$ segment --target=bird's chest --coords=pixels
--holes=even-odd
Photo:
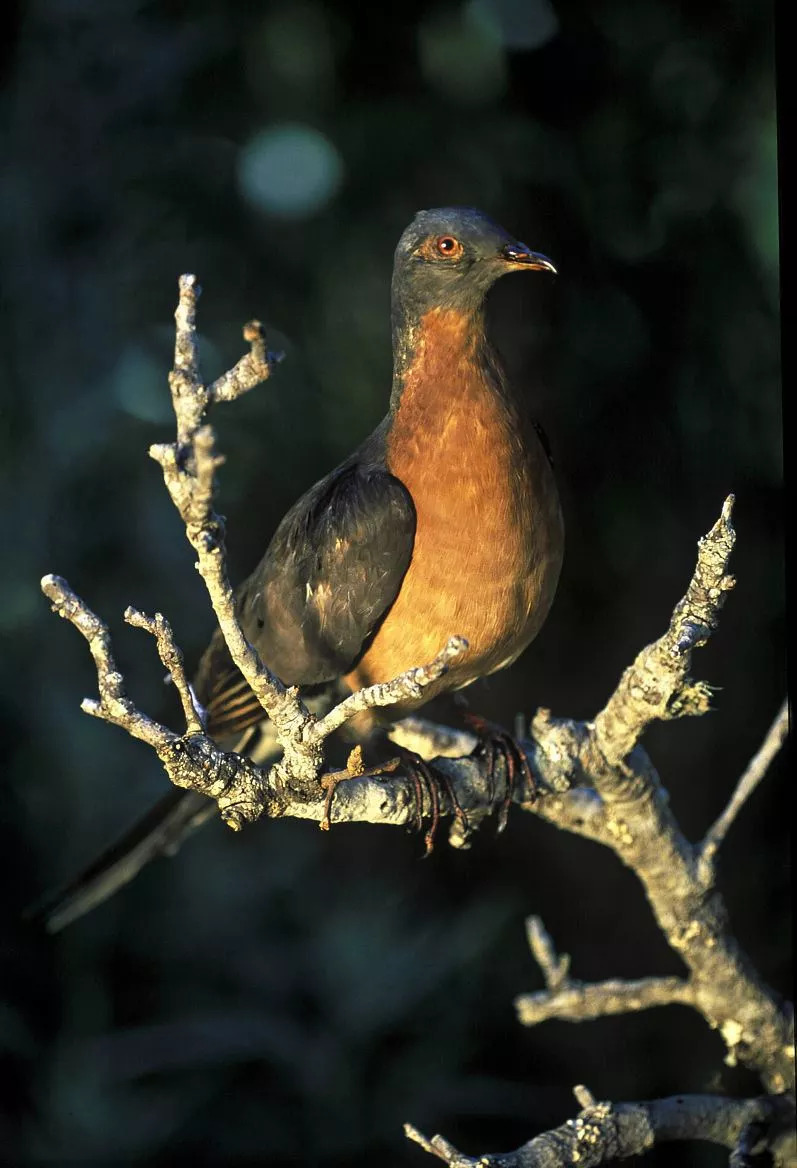
[[[554,564],[558,504],[550,468],[532,429],[527,434],[508,402],[472,363],[460,361],[438,371],[433,394],[409,393],[396,414],[387,442],[387,468],[407,486],[416,507],[417,525],[411,562],[398,597],[359,666],[357,680],[362,683],[386,680],[411,667],[431,660],[452,634],[462,635],[470,642],[467,654],[454,665],[442,688],[465,685],[513,660],[532,639],[549,608],[559,564]]]
[[[453,408],[428,411],[421,424],[404,433],[398,417],[388,450],[388,467],[410,491],[416,508],[417,524],[411,571],[426,583],[441,604],[447,604],[456,612],[473,607],[472,619],[488,623],[506,620],[505,608],[520,599],[514,596],[528,555],[529,508],[533,487],[527,453],[504,403],[487,392],[472,391],[465,399],[456,399]],[[491,605],[482,604],[478,597],[484,587],[491,596]]]

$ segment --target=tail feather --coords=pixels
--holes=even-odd
[[[29,909],[26,917],[43,922],[49,932],[57,932],[101,903],[134,878],[147,863],[161,855],[173,855],[190,834],[219,811],[216,802],[196,792],[172,788],[166,795],[79,875]],[[197,688],[206,710],[208,732],[223,748],[247,754],[260,766],[266,766],[281,753],[273,726],[264,717],[263,709],[238,671],[225,659],[226,647],[217,632],[200,665]],[[335,692],[335,686],[325,686],[305,698],[309,707],[319,715],[328,709]]]
[[[196,792],[173,788],[76,877],[30,908],[26,914],[29,919],[41,921],[49,932],[57,932],[106,900],[134,878],[144,866],[161,855],[173,855],[190,834],[218,812],[217,803]],[[203,689],[211,691],[206,706],[208,732],[225,748],[243,751],[252,743],[254,725],[263,725],[264,713],[256,697],[230,661],[223,641],[217,632],[200,667],[200,699],[204,698]]]
[[[214,691],[205,703],[208,731],[213,737],[219,740],[239,735],[262,722],[265,715],[260,702],[241,675],[237,670],[231,669],[218,683]]]
[[[71,881],[47,896],[27,913],[29,918],[42,921],[49,932],[55,933],[105,900],[134,878],[147,863],[160,855],[173,855],[186,837],[217,811],[215,802],[198,793],[175,788],[171,790],[119,839],[99,855],[95,861]]]

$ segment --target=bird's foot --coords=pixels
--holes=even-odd
[[[430,808],[430,823],[424,835],[424,859],[432,852],[441,816],[441,808],[448,804],[459,825],[459,835],[465,840],[470,832],[466,815],[459,802],[452,782],[443,772],[433,771],[428,762],[418,754],[400,747],[400,757],[394,761],[403,766],[414,789],[414,795],[416,827],[419,832],[423,831],[424,811],[427,800]]]
[[[487,773],[491,788],[490,800],[493,807],[498,806],[498,817],[497,832],[502,832],[506,827],[509,811],[518,782],[519,776],[530,795],[531,802],[537,797],[538,785],[525,753],[516,739],[506,731],[478,715],[467,712],[465,722],[479,737],[479,749],[485,756]],[[499,759],[503,762],[504,782],[504,792],[498,804],[496,792],[496,765]]]
[[[400,747],[400,755],[372,767],[365,767],[362,754],[362,747],[358,745],[351,751],[344,769],[326,774],[319,780],[326,793],[322,817],[319,825],[322,830],[329,830],[331,823],[331,810],[336,789],[340,784],[353,778],[389,774],[402,766],[406,771],[414,792],[414,811],[417,830],[423,832],[425,810],[428,803],[430,823],[424,834],[425,853],[424,858],[432,852],[444,805],[448,803],[458,823],[461,837],[465,840],[470,832],[466,815],[459,803],[451,780],[443,773],[433,771],[427,762],[420,755]]]
[[[340,783],[354,778],[380,774],[396,769],[400,760],[396,759],[391,760],[387,763],[372,767],[366,767],[363,760],[362,747],[358,744],[353,748],[348,757],[346,766],[343,770],[327,773],[321,777],[320,782],[326,793],[322,817],[319,825],[321,829],[328,831],[330,827],[330,815],[335,792]]]

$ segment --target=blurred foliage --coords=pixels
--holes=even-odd
[[[110,622],[135,697],[157,711],[165,698],[151,643],[119,620],[127,603],[168,614],[187,653],[197,658],[212,623],[186,544],[145,448],[169,432],[166,386],[176,275],[201,274],[205,372],[213,376],[239,356],[241,322],[260,314],[287,358],[272,384],[216,417],[227,460],[221,479],[234,575],[246,574],[287,505],[363,437],[384,412],[390,377],[388,294],[392,246],[416,208],[455,203],[478,205],[558,263],[558,282],[506,280],[492,294],[492,329],[511,369],[527,382],[554,447],[568,525],[567,559],[557,603],[541,637],[514,668],[471,691],[471,705],[504,723],[541,703],[569,716],[592,715],[634,653],[661,630],[689,575],[696,539],[713,521],[728,490],[738,493],[737,588],[698,670],[720,689],[710,718],[652,730],[648,741],[687,832],[702,833],[769,724],[784,690],[776,140],[770,5],[752,1],[488,0],[367,11],[354,3],[137,0],[25,0],[4,10],[0,232],[2,283],[2,743],[12,747],[4,773],[0,1160],[17,1165],[265,1161],[322,1165],[422,1162],[401,1136],[402,1120],[445,1133],[469,1151],[511,1146],[573,1113],[572,1082],[617,1099],[720,1086],[756,1090],[744,1074],[722,1069],[721,1042],[685,1010],[520,1033],[511,997],[540,983],[523,942],[523,915],[539,911],[580,977],[676,972],[680,964],[658,935],[631,876],[598,849],[517,814],[500,840],[489,831],[463,856],[442,846],[422,865],[420,841],[386,829],[339,829],[323,836],[306,823],[263,824],[236,838],[216,824],[63,936],[50,940],[19,922],[21,905],[84,861],[163,787],[156,763],[141,746],[79,714],[79,699],[95,686],[84,643],[48,613],[37,586],[44,571],[62,572]],[[721,869],[734,927],[765,976],[783,991],[789,984],[785,767],[781,762],[732,832]],[[678,1164],[723,1162],[706,1149],[678,1152]]]

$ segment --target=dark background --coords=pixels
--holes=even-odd
[[[569,536],[564,571],[554,610],[538,640],[515,667],[470,691],[471,707],[510,726],[518,709],[590,718],[639,648],[660,633],[692,570],[696,539],[715,521],[726,493],[737,492],[737,588],[696,670],[719,689],[711,716],[652,729],[646,739],[686,832],[695,839],[708,827],[770,722],[785,691],[778,304],[778,233],[772,11],[757,0],[704,2],[491,0],[369,9],[363,4],[44,0],[5,10],[1,216],[3,744],[14,748],[4,772],[0,855],[5,921],[0,957],[1,1157],[10,1164],[294,1163],[315,1165],[425,1162],[400,1134],[403,1120],[447,1135],[469,1153],[513,1146],[574,1113],[573,1082],[616,1101],[690,1090],[757,1090],[748,1075],[722,1067],[723,1046],[697,1016],[675,1007],[623,1019],[521,1030],[512,997],[541,984],[524,942],[524,915],[540,912],[580,978],[679,972],[679,962],[657,933],[635,881],[610,854],[516,812],[503,838],[486,829],[467,854],[441,846],[423,863],[420,838],[391,829],[266,822],[237,837],[216,823],[101,909],[52,940],[20,922],[22,905],[84,862],[163,789],[164,779],[147,749],[78,712],[95,682],[84,642],[50,613],[37,588],[43,572],[61,572],[109,622],[134,698],[154,713],[163,707],[162,673],[149,639],[120,622],[126,604],[166,612],[192,661],[212,631],[211,613],[147,444],[170,438],[167,377],[177,274],[199,272],[206,374],[213,377],[241,355],[240,325],[258,314],[287,358],[274,381],[214,418],[228,459],[220,480],[235,579],[247,574],[284,509],[367,433],[385,411],[390,373],[388,294],[392,247],[417,208],[459,203],[479,206],[559,266],[558,280],[506,279],[491,295],[494,334],[514,375],[524,378],[554,447]],[[722,879],[734,928],[765,978],[789,990],[786,766],[781,760],[733,830],[722,853]],[[675,1150],[659,1154],[659,1163],[725,1163],[719,1152]]]

